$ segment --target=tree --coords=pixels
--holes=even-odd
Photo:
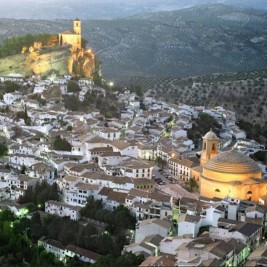
[[[117,257],[115,257],[111,254],[106,255],[101,257],[95,264],[92,265],[95,267],[125,267],[123,266],[135,267],[139,266],[144,260],[144,256],[143,255],[139,255],[137,256],[131,252],[124,252],[123,254]]]
[[[9,81],[5,81],[4,84],[4,92],[7,93],[11,93],[16,91],[20,89],[20,86],[16,83]]]
[[[198,118],[193,120],[193,124],[191,129],[188,130],[188,138],[193,140],[196,147],[198,147],[199,139],[203,136],[212,128],[217,135],[219,133],[218,129],[222,128],[221,127],[215,119],[211,116],[205,113],[200,113],[200,114]]]
[[[67,88],[68,92],[71,92],[76,93],[81,91],[81,89],[79,85],[76,81],[72,80],[70,80],[69,82],[68,80]]]
[[[58,240],[64,244],[65,245],[72,243],[76,238],[76,236],[79,230],[79,223],[75,221],[64,218],[63,222],[63,226],[62,224],[60,230],[58,237]]]
[[[26,125],[31,125],[31,120],[29,116],[28,117],[27,107],[25,104],[24,109],[24,113],[23,118]]]
[[[33,99],[37,100],[40,105],[42,106],[46,105],[46,100],[42,98],[40,94],[33,94],[31,97],[31,99]]]
[[[164,168],[167,166],[167,161],[163,159],[160,157],[156,157],[156,162],[159,167],[163,169]]]
[[[132,92],[134,92],[138,95],[136,96],[142,97],[143,96],[142,87],[139,85],[132,85],[133,86],[130,86],[129,90]]]
[[[94,70],[92,74],[94,83],[99,86],[103,86],[104,83],[102,78],[100,74],[100,67],[101,63],[98,58],[99,57],[95,57],[95,66]]]
[[[190,178],[187,183],[189,187],[191,192],[194,191],[192,190],[198,187],[198,183],[197,182],[194,178]]]
[[[54,150],[69,151],[71,151],[71,146],[66,139],[62,138],[59,136],[57,136],[54,141],[53,144],[53,146]]]
[[[86,49],[88,41],[86,39],[82,38],[82,48]]]
[[[8,148],[5,143],[0,143],[0,156],[5,156],[6,154],[7,156]]]
[[[77,98],[75,96],[71,95],[65,95],[63,99],[65,108],[69,110],[76,111],[78,110],[81,104]]]
[[[67,126],[67,131],[72,131],[73,127],[70,125]]]
[[[42,42],[44,46],[49,45],[50,45],[58,43],[58,39],[57,35],[48,34],[44,33],[45,34],[40,34],[34,35],[28,34],[24,36],[18,36],[11,38],[5,39],[2,43],[0,47],[0,55],[1,57],[5,57],[11,55],[20,54],[22,50],[22,48],[27,48],[31,46],[35,42]],[[12,70],[13,66],[11,66]]]
[[[75,255],[74,257],[68,259],[65,265],[67,267],[81,267],[85,266],[84,267],[88,266],[88,263],[85,263],[81,261],[78,257],[78,256]]]
[[[26,170],[26,166],[24,164],[21,168],[21,169],[20,173],[23,174],[25,174]]]
[[[116,232],[120,233],[124,233],[125,230],[130,229],[134,230],[135,228],[136,221],[135,217],[132,216],[128,208],[125,207],[121,205],[113,211],[114,216],[114,220],[113,222],[116,228]]]
[[[49,200],[59,200],[57,184],[55,182],[53,185],[49,185],[45,180],[41,184],[37,183],[34,189],[32,187],[28,187],[24,195],[19,198],[19,203],[24,204],[22,203],[27,203],[31,202],[35,204],[36,206],[41,205],[41,207],[44,207],[44,203]]]

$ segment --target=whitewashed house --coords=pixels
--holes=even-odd
[[[9,156],[9,163],[10,165],[15,167],[16,168],[21,168],[23,166],[30,167],[35,164],[40,163],[41,161],[40,159],[33,155],[21,154],[13,154]]]
[[[120,138],[120,134],[121,134],[120,130],[114,128],[110,128],[108,127],[106,128],[98,129],[96,132],[96,134],[100,136],[100,137],[111,141],[115,140],[119,140]]]
[[[43,236],[43,237],[38,240],[38,246],[44,247],[44,248],[46,252],[54,254],[58,259],[63,260],[65,257],[65,247],[58,241],[51,239],[49,239]]]
[[[61,217],[70,217],[71,220],[79,220],[81,216],[80,212],[81,208],[82,207],[68,205],[68,204],[56,201],[50,200],[45,202],[45,212],[50,213],[48,214],[53,214],[57,215]]]
[[[6,93],[3,95],[3,99],[4,101],[7,105],[11,105],[17,100],[22,98],[22,94],[19,92],[15,92],[13,93]]]
[[[135,239],[135,243],[139,243],[143,241],[145,237],[153,235],[158,235],[162,237],[167,237],[171,228],[173,222],[167,219],[160,220],[162,219],[146,219],[148,220],[139,221],[137,225],[136,224]]]
[[[101,255],[96,253],[82,248],[71,244],[69,245],[67,245],[65,249],[65,256],[73,258],[71,257],[77,256],[81,261],[90,263],[92,264],[96,262],[101,256]]]

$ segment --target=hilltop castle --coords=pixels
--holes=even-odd
[[[79,50],[82,48],[82,44],[81,25],[81,21],[78,19],[77,19],[73,21],[73,30],[68,30],[62,33],[60,33],[58,34],[59,40],[59,44],[60,46],[65,45],[67,44],[72,45],[72,50],[75,51]]]

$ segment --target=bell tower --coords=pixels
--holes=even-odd
[[[79,19],[75,19],[73,22],[73,30],[77,35],[81,35],[81,21]]]
[[[200,161],[201,161],[201,165],[205,164],[206,162],[218,154],[218,145],[219,139],[215,133],[211,129],[203,138],[203,143],[201,156]]]

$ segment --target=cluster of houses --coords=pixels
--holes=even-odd
[[[65,246],[58,241],[52,239],[48,239],[48,238],[44,236],[38,240],[38,246],[42,246],[48,252],[53,253],[56,257],[62,261],[66,261],[66,260],[71,258],[76,257],[80,260],[87,263],[95,263],[101,256],[102,255],[96,253],[71,244]]]
[[[124,251],[145,255],[146,259],[140,266],[237,266],[265,266],[266,260],[267,246],[265,246],[267,214],[267,210],[266,206],[247,201],[242,201],[227,197],[224,199],[207,199],[203,198],[195,199],[185,198],[181,198],[177,206],[179,216],[176,224],[169,220],[157,218],[142,220],[137,224],[134,239],[132,243],[124,247]],[[262,198],[260,201],[266,201]]]
[[[265,234],[265,210],[260,206],[231,199],[217,200],[209,200],[181,199],[178,206],[172,195],[164,193],[152,178],[156,160],[161,159],[170,175],[179,180],[188,181],[193,175],[194,169],[200,165],[193,141],[188,138],[187,131],[192,128],[193,120],[198,117],[201,111],[215,118],[222,126],[220,137],[224,140],[220,143],[222,148],[231,144],[232,138],[238,139],[234,145],[244,153],[252,153],[265,148],[254,141],[247,140],[244,132],[237,127],[235,114],[220,107],[208,109],[180,104],[170,104],[145,96],[142,103],[135,93],[126,90],[122,93],[114,92],[118,102],[124,103],[125,109],[121,111],[120,118],[105,119],[96,108],[87,114],[66,110],[61,101],[62,95],[69,94],[67,86],[70,76],[58,77],[52,74],[49,79],[41,81],[34,76],[28,79],[18,76],[0,77],[1,82],[10,81],[32,88],[32,94],[36,94],[45,100],[45,92],[54,88],[60,88],[61,97],[57,98],[47,99],[44,105],[20,92],[6,93],[0,103],[1,110],[8,107],[8,111],[0,113],[0,125],[8,150],[8,155],[2,159],[3,166],[0,170],[0,200],[17,200],[30,187],[34,187],[38,182],[45,181],[50,184],[57,183],[60,195],[60,202],[48,200],[45,204],[45,212],[63,217],[67,216],[72,220],[79,220],[81,216],[80,211],[89,197],[102,201],[105,208],[112,210],[121,205],[127,206],[138,221],[136,228],[134,242],[125,247],[125,251],[131,251],[137,254],[143,253],[147,259],[141,266],[164,263],[168,266],[173,263],[177,266],[211,266],[215,265],[238,266],[249,256],[250,252],[259,246],[259,241]],[[44,237],[38,241],[47,249],[62,259],[76,255],[82,260],[93,263],[100,256],[71,245],[64,247],[56,241]],[[87,94],[94,92],[106,97],[105,89],[96,87],[91,80],[81,79],[77,81],[81,89],[77,98],[82,102]],[[54,150],[53,142],[56,138],[64,139],[71,145],[71,151]],[[24,119],[18,119],[13,115],[19,111],[25,111],[26,106],[31,125],[26,125]],[[209,231],[201,231],[209,225]]]

